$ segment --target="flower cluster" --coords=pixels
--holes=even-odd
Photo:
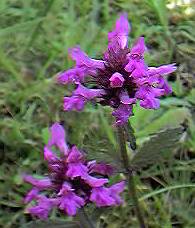
[[[117,125],[122,125],[127,122],[130,115],[132,115],[132,106],[138,101],[140,101],[140,106],[147,109],[158,109],[160,105],[158,97],[168,94],[172,91],[167,82],[163,76],[171,73],[176,70],[175,64],[163,65],[159,67],[148,67],[144,60],[144,53],[146,49],[143,36],[139,38],[131,48],[128,48],[128,36],[130,29],[126,14],[121,14],[120,18],[116,21],[116,25],[113,31],[108,33],[108,47],[101,60],[90,59],[78,46],[69,50],[70,57],[77,63],[75,67],[64,72],[59,73],[58,78],[58,83],[65,84],[71,83],[75,84],[76,88],[73,92],[71,97],[64,97],[64,110],[67,111],[74,110],[81,111],[84,107],[85,103],[94,99],[101,104],[111,106],[114,110],[112,114],[115,116]]]
[[[29,207],[28,210],[31,214],[45,220],[50,212],[55,206],[63,212],[71,216],[75,215],[78,209],[90,202],[94,202],[99,207],[118,205],[123,202],[119,194],[124,190],[125,182],[122,181],[111,186],[106,186],[108,182],[108,177],[113,174],[114,168],[108,164],[102,163],[96,163],[96,161],[86,161],[84,154],[78,150],[76,146],[69,147],[66,142],[65,137],[65,132],[62,126],[55,122],[50,129],[51,137],[44,149],[44,157],[48,164],[49,172],[48,176],[40,179],[29,175],[24,175],[24,181],[29,183],[34,186],[28,193],[25,198],[25,203],[35,203],[35,205]],[[53,150],[59,149],[60,153],[59,157]]]

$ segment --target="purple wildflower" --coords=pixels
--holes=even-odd
[[[132,110],[133,104],[140,100],[140,106],[147,109],[156,109],[160,107],[159,97],[168,94],[172,92],[171,88],[166,80],[163,76],[171,73],[176,70],[175,64],[164,65],[159,67],[148,67],[144,60],[144,53],[147,49],[144,42],[144,37],[140,37],[131,48],[128,48],[128,35],[130,31],[130,26],[128,22],[126,14],[121,14],[113,31],[108,33],[108,48],[104,54],[102,60],[91,59],[78,47],[69,50],[71,58],[77,63],[75,67],[59,74],[58,78],[58,82],[62,84],[74,83],[76,88],[71,97],[64,97],[64,110],[67,111],[74,110],[81,111],[86,103],[95,99],[98,102],[103,105],[109,105],[114,109],[113,116],[115,116],[117,125],[122,125],[126,123],[129,117],[133,114]]]
[[[51,137],[48,143],[44,148],[44,157],[48,164],[49,172],[47,177],[39,178],[39,179],[29,175],[24,175],[23,178],[25,182],[30,183],[33,187],[27,194],[24,200],[25,203],[35,202],[35,205],[28,208],[29,213],[42,219],[46,219],[49,213],[54,207],[59,208],[62,212],[71,216],[75,215],[78,209],[90,202],[94,202],[98,206],[109,206],[118,205],[123,202],[119,195],[124,189],[124,182],[117,183],[109,187],[105,186],[109,182],[108,177],[114,173],[114,168],[110,165],[103,163],[96,163],[96,161],[87,161],[83,152],[82,152],[75,146],[69,147],[65,139],[65,132],[62,126],[55,122],[50,129]],[[54,146],[60,151],[60,157],[52,151]]]

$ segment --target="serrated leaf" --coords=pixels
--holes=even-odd
[[[103,138],[95,132],[90,131],[90,134],[85,136],[83,143],[82,148],[86,153],[87,159],[90,160],[95,160],[98,162],[105,162],[114,166],[114,167],[121,168],[120,158],[118,154],[115,149],[111,143],[108,138],[105,137]]]
[[[134,170],[139,170],[149,165],[156,164],[161,161],[165,159],[168,154],[175,148],[178,143],[181,136],[183,130],[182,127],[178,127],[180,128],[172,128],[164,130],[154,135],[152,135],[150,139],[144,143],[143,144],[142,146],[137,152],[132,159],[131,162],[130,168]]]
[[[56,220],[52,221],[53,220],[49,221],[50,220],[46,221],[37,220],[38,221],[33,221],[29,223],[23,225],[22,228],[35,228],[33,227],[43,228],[47,227],[48,228],[80,228],[79,224],[75,223],[76,222],[62,221],[54,221]]]

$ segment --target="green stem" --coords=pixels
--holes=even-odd
[[[146,228],[143,216],[141,210],[139,206],[138,197],[137,199],[136,189],[134,181],[134,177],[132,172],[130,172],[129,167],[129,160],[126,147],[126,143],[124,131],[124,128],[120,126],[118,126],[117,129],[119,143],[121,156],[122,158],[123,163],[126,173],[126,174],[128,181],[128,188],[129,194],[131,194],[135,208],[136,215],[140,225],[140,228]]]
[[[95,228],[95,227],[87,214],[84,209],[85,208],[81,208],[78,213],[79,221],[80,219],[80,224],[82,228]]]

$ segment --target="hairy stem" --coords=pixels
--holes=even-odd
[[[136,188],[135,186],[133,173],[129,170],[129,160],[126,148],[125,131],[124,133],[125,129],[123,127],[119,126],[118,125],[117,130],[119,143],[121,156],[126,173],[126,174],[128,181],[128,189],[129,193],[132,197],[133,202],[135,206],[135,209],[136,215],[140,225],[140,228],[146,228],[144,220],[139,204],[136,192]]]
[[[93,223],[90,219],[90,218],[85,211],[84,208],[81,208],[78,213],[79,221],[80,219],[80,224],[82,228],[95,228],[94,224]]]

